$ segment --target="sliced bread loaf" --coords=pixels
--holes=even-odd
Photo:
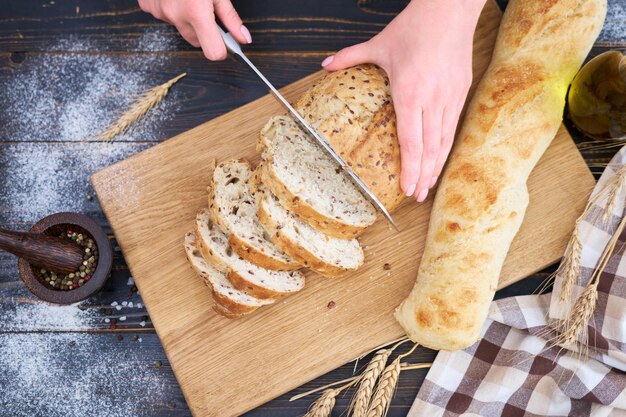
[[[220,314],[230,318],[237,318],[250,313],[258,308],[273,303],[272,299],[259,299],[252,296],[243,291],[237,290],[226,277],[225,273],[218,270],[212,266],[204,259],[196,242],[196,238],[193,232],[185,234],[184,246],[186,254],[191,266],[204,282],[211,290],[215,303],[214,310]]]
[[[270,235],[273,242],[293,258],[315,272],[328,277],[338,276],[350,270],[355,270],[363,263],[364,255],[357,239],[338,239],[322,233],[285,209],[274,195],[260,187],[257,194],[259,215],[259,219],[264,228]]]
[[[227,278],[232,284],[236,288],[260,299],[276,298],[289,295],[301,290],[304,286],[304,277],[299,271],[274,271],[265,269],[249,262],[237,255],[230,246],[226,236],[212,220],[209,210],[205,210],[196,215],[196,237],[201,253],[206,260],[217,269],[225,273]]]
[[[367,129],[375,113],[386,103],[391,101],[391,97],[388,79],[385,71],[375,65],[365,64],[338,71],[328,73],[298,99],[295,107],[302,115],[310,123],[326,138],[336,151],[345,158],[349,157],[349,153],[360,140]]]
[[[221,163],[215,168],[211,185],[209,189],[209,208],[211,212],[211,216],[222,231],[228,235],[228,243],[240,257],[263,268],[274,270],[297,270],[302,266],[293,260],[270,241],[265,231],[258,221],[257,210],[254,197],[250,189],[250,182],[252,171],[250,164],[244,160],[229,160]]]
[[[284,207],[301,217],[315,228],[334,237],[348,239],[356,237],[376,220],[376,212],[374,208],[333,160],[319,149],[317,144],[305,134],[294,121],[284,115],[272,118],[262,131],[259,144],[264,148],[260,173],[261,181],[279,200]]]

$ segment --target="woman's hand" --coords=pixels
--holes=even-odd
[[[450,151],[458,122],[472,79],[472,56],[473,34],[485,0],[412,0],[406,8],[380,33],[368,41],[342,50],[323,61],[322,65],[326,70],[333,71],[364,63],[373,63],[384,69],[389,76],[393,100],[396,113],[402,165],[401,186],[407,196],[414,196],[419,203],[425,200],[430,189],[435,185]]]
[[[226,57],[227,51],[216,22],[216,15],[231,34],[239,43],[243,44],[252,42],[250,33],[238,15],[230,0],[138,0],[142,10],[151,14],[155,17],[175,25],[185,40],[195,47],[201,47],[206,57],[210,60],[221,60]]]

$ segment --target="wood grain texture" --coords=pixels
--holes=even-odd
[[[208,292],[186,264],[181,242],[184,233],[192,227],[195,212],[206,205],[206,187],[210,173],[206,168],[214,158],[246,157],[254,161],[259,159],[254,149],[256,136],[268,117],[282,111],[273,98],[264,97],[95,174],[92,181],[133,273],[191,409],[196,416],[224,416],[237,415],[328,371],[375,346],[400,336],[402,332],[391,313],[412,287],[427,228],[430,200],[421,206],[408,202],[399,209],[395,216],[402,232],[396,235],[380,220],[361,239],[366,249],[366,263],[362,269],[339,280],[330,280],[309,274],[306,289],[301,293],[243,320],[230,321],[213,314]],[[531,204],[503,272],[501,286],[514,282],[556,261],[562,253],[575,219],[582,210],[594,181],[566,131],[562,129],[530,179]],[[499,19],[499,10],[490,2],[485,11],[476,37],[475,72],[477,78],[482,74],[488,61]],[[310,85],[319,73],[287,86],[283,91],[291,101]],[[335,301],[336,308],[327,309],[329,301]],[[383,269],[384,263],[392,264],[390,272]]]

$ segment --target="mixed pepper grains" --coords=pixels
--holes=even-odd
[[[69,239],[75,242],[84,249],[83,262],[78,271],[68,274],[61,274],[43,269],[38,270],[40,279],[47,285],[52,288],[58,290],[70,290],[75,289],[83,285],[91,279],[92,275],[95,270],[98,263],[98,250],[94,240],[85,233],[80,233],[69,228],[58,236],[61,238]]]

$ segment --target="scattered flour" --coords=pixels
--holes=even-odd
[[[604,27],[600,35],[598,40],[602,41],[621,42],[626,42],[626,0],[609,0],[607,14]]]
[[[24,64],[13,70],[14,75],[0,80],[0,100],[3,104],[4,123],[0,128],[0,139],[26,141],[78,141],[95,138],[128,107],[133,100],[143,92],[167,81],[171,77],[163,76],[162,71],[168,60],[167,55],[157,53],[137,54],[128,56],[68,52],[30,55]],[[153,141],[159,139],[158,132],[163,123],[171,119],[177,108],[178,91],[174,88],[159,106],[148,114],[144,120],[127,133],[118,137],[117,141]]]
[[[168,61],[168,55],[155,52],[142,53],[126,56],[88,53],[98,49],[98,45],[70,36],[59,40],[49,49],[69,52],[30,54],[24,63],[16,67],[6,67],[12,74],[0,80],[0,98],[1,108],[0,141],[10,142],[2,146],[0,156],[0,205],[0,225],[28,225],[48,214],[61,211],[73,211],[90,214],[102,211],[96,201],[88,201],[86,197],[94,194],[88,179],[90,174],[146,148],[152,143],[164,139],[161,128],[176,115],[181,96],[180,90],[173,88],[163,102],[127,133],[117,138],[117,142],[112,144],[100,143],[86,144],[82,141],[94,138],[119,116],[139,94],[166,81],[169,77],[161,73]],[[159,51],[160,46],[170,47],[177,36],[165,31],[150,31],[138,37],[128,49]]]
[[[33,301],[24,288],[20,286],[9,290],[0,310],[0,406],[0,415],[16,417],[79,417],[96,416],[119,417],[125,416],[144,417],[156,415],[159,409],[169,408],[172,404],[162,402],[172,400],[179,393],[177,386],[171,383],[166,372],[155,368],[152,356],[138,342],[141,338],[126,337],[122,340],[118,339],[119,335],[108,333],[89,333],[85,331],[98,329],[101,321],[101,307],[85,303],[62,306]],[[156,339],[156,335],[144,336]]]
[[[87,146],[79,143],[56,143],[28,142],[26,143],[14,143],[3,146],[3,151],[0,155],[0,177],[4,179],[0,184],[0,206],[7,209],[0,214],[0,223],[28,225],[49,214],[62,211],[72,211],[84,213],[100,211],[96,200],[88,201],[86,196],[94,193],[88,181],[90,174],[146,148],[150,144],[122,143],[94,143]]]
[[[6,379],[1,381],[0,398],[0,408],[2,415],[18,417],[43,416],[50,417],[75,417],[98,416],[118,417],[127,416],[150,416],[166,406],[164,399],[173,396],[167,393],[167,382],[163,374],[146,361],[140,344],[135,344],[126,348],[123,360],[118,356],[120,350],[110,340],[115,336],[106,334],[64,333],[21,333],[17,334],[0,334],[0,366]]]
[[[94,40],[87,41],[84,36],[72,34],[64,37],[60,39],[56,39],[45,45],[45,50],[52,52],[87,52],[95,50],[102,51],[109,51],[118,50],[140,52],[159,52],[179,50],[190,47],[186,41],[179,35],[175,28],[169,25],[163,25],[163,26],[151,28],[141,33],[135,38],[128,38],[124,41],[114,42],[107,38],[105,42]]]
[[[49,304],[43,302],[21,301],[15,301],[6,305],[6,309],[0,311],[0,331],[18,331],[22,332],[39,331],[49,332],[50,331],[74,331],[90,329],[94,328],[94,324],[98,321],[95,314],[91,308],[80,307],[79,303],[65,306]]]

